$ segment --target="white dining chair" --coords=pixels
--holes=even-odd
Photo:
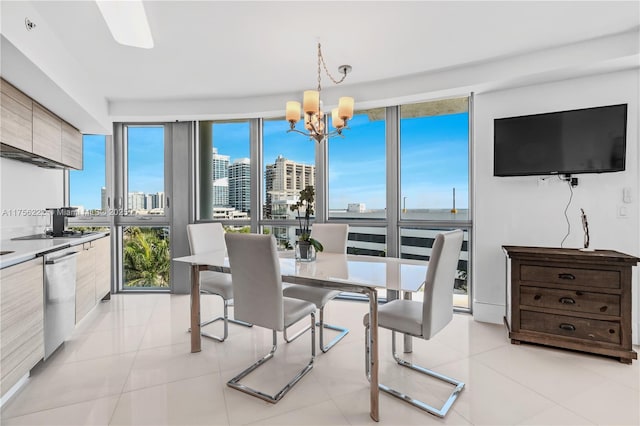
[[[230,274],[211,271],[200,271],[200,293],[204,294],[220,296],[223,300],[223,315],[203,322],[201,324],[201,336],[207,337],[223,343],[228,336],[228,323],[230,322],[248,327],[252,324],[228,318],[228,307],[233,298],[233,294],[232,279]],[[225,232],[223,226],[217,222],[215,223],[207,223],[191,224],[187,225],[187,232],[191,255],[200,254],[226,248],[224,236]],[[221,337],[202,331],[202,327],[221,320],[223,321],[223,336]]]
[[[310,315],[311,325],[315,324],[315,304],[283,296],[280,267],[274,235],[229,233],[224,236],[227,244],[235,297],[234,304],[236,318],[258,326],[273,330],[273,344],[270,352],[227,382],[228,386],[262,399],[271,403],[276,403],[306,374],[312,369],[315,356],[315,330],[312,326],[311,341],[311,358],[302,370],[280,390],[273,395],[268,394],[240,383],[242,379],[274,356],[277,349],[277,331],[282,331],[287,327]]]
[[[396,332],[406,334],[428,340],[433,337],[453,319],[453,285],[463,239],[463,230],[457,230],[441,233],[436,236],[431,253],[424,286],[424,302],[398,299],[387,303],[378,308],[378,326],[392,331],[392,352],[394,360],[400,365],[453,385],[454,389],[442,407],[436,408],[426,403],[404,394],[383,384],[379,384],[379,389],[432,414],[441,417],[445,416],[465,386],[463,382],[456,380],[401,359],[396,352]],[[366,375],[370,378],[370,340],[369,315],[366,313],[363,320],[366,332]]]
[[[319,343],[321,351],[325,353],[349,333],[349,329],[334,325],[328,324],[324,322],[324,308],[327,303],[339,295],[341,291],[293,284],[288,286],[284,290],[284,295],[314,303],[319,310],[319,321],[317,325],[319,328]],[[323,245],[323,252],[330,253],[337,253],[346,254],[349,229],[349,224],[314,224],[312,227],[311,236]],[[340,332],[328,345],[324,346],[324,329],[329,329]],[[306,328],[288,338],[286,328],[283,333],[283,337],[287,343],[291,342],[310,328]]]

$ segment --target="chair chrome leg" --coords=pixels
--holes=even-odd
[[[324,323],[324,308],[320,308],[319,322],[314,325],[319,327],[319,343],[321,351],[325,353],[348,334],[349,330],[345,328]],[[298,331],[293,337],[288,337],[286,327],[283,331],[283,337],[286,342],[290,343],[299,337],[311,328],[310,326]],[[340,332],[331,342],[325,346],[324,343],[324,329],[328,329]]]
[[[287,330],[286,326],[283,330],[283,337],[286,343],[290,343],[292,342],[305,333],[313,327],[314,326],[310,325],[299,331],[291,337],[289,338],[287,334]]]
[[[402,393],[383,384],[379,384],[379,389],[414,406],[443,419],[465,386],[463,382],[457,380],[427,369],[404,360],[398,357],[396,350],[396,340],[395,331],[392,331],[392,352],[394,360],[400,365],[421,373],[451,384],[455,386],[455,388],[441,408],[436,408]],[[370,351],[369,326],[365,326],[365,370],[368,381],[370,379]]]
[[[223,299],[223,316],[218,317],[201,323],[201,328],[205,326],[216,322],[222,320],[223,322],[223,336],[221,337],[205,332],[201,330],[201,336],[205,337],[210,338],[219,342],[224,342],[228,336],[228,323],[230,322],[244,326],[248,327],[252,327],[253,325],[242,321],[228,318],[228,309],[229,303],[227,299]],[[191,332],[191,329],[189,328],[188,332]]]
[[[313,368],[315,356],[315,330],[313,326],[315,323],[315,314],[311,313],[311,352],[312,354],[309,362],[299,373],[280,390],[274,395],[270,395],[242,384],[238,382],[246,376],[273,357],[277,347],[277,332],[273,329],[273,343],[271,351],[252,365],[227,382],[228,386],[264,400],[271,403],[276,403],[305,375]]]
[[[232,318],[228,318],[228,321],[235,324],[247,327],[253,327],[253,324],[248,323],[243,321],[234,319]]]
[[[384,391],[415,406],[436,416],[441,418],[445,417],[447,413],[457,398],[464,388],[465,383],[414,364],[402,359],[397,355],[396,348],[396,338],[395,331],[392,331],[392,352],[394,360],[400,365],[429,376],[448,383],[454,385],[454,389],[443,406],[439,409],[422,402],[382,384],[379,385],[380,390]]]
[[[325,353],[348,334],[349,330],[345,328],[324,323],[324,306],[320,310],[319,322],[316,325],[320,327],[319,330],[319,343],[321,351]],[[324,329],[329,329],[340,332],[328,345],[324,346]]]

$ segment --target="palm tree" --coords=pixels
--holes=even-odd
[[[158,230],[153,228],[143,229],[136,227],[131,227],[126,230],[124,253],[125,280],[127,287],[168,287],[170,259],[169,252],[169,244],[168,240],[158,235]]]

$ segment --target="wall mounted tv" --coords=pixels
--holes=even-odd
[[[494,120],[494,176],[515,176],[615,172],[625,170],[627,104],[623,104],[497,119]]]

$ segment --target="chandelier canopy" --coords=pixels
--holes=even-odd
[[[337,81],[329,72],[323,58],[320,43],[318,45],[317,80],[318,82],[317,90],[310,90],[304,91],[302,109],[304,116],[306,132],[295,129],[295,125],[301,119],[301,106],[300,102],[290,101],[286,103],[286,119],[290,124],[290,128],[287,132],[296,132],[315,140],[319,143],[329,136],[342,135],[342,130],[348,128],[347,121],[353,117],[354,101],[353,97],[340,97],[338,107],[331,110],[332,124],[335,129],[331,131],[327,130],[325,114],[322,110],[322,103],[320,99],[321,87],[321,64],[326,73],[335,85],[343,82],[352,68],[350,65],[341,65],[338,69],[343,76]]]

